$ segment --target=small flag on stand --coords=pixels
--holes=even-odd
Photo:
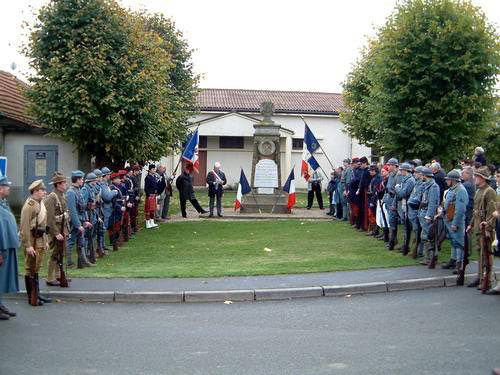
[[[251,192],[251,188],[245,175],[243,169],[241,169],[240,179],[239,182],[237,194],[235,204],[235,211],[241,208],[242,204],[241,205],[243,195],[245,195]]]
[[[307,124],[305,126],[304,138],[304,142],[303,159],[301,165],[301,174],[307,182],[312,175],[311,170],[314,171],[320,167],[319,164],[313,155],[314,152],[320,147],[319,143]]]
[[[288,208],[291,209],[294,205],[296,201],[295,186],[295,182],[294,171],[292,168],[292,170],[286,181],[284,186],[283,187],[283,191],[287,192],[288,194]]]

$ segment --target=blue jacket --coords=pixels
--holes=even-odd
[[[401,183],[395,186],[395,191],[397,196],[400,200],[404,199],[408,200],[414,188],[415,184],[415,180],[413,176],[412,176],[410,172],[407,176],[401,176]]]
[[[84,201],[87,213],[89,220],[92,224],[96,223],[97,218],[95,210],[95,200],[96,200],[94,188],[89,184],[87,182],[81,189],[83,201]]]
[[[468,194],[464,186],[460,183],[459,183],[449,189],[447,193],[445,203],[444,205],[445,213],[444,217],[446,222],[449,222],[446,212],[451,203],[455,205],[455,211],[453,219],[451,222],[452,225],[461,226],[465,226],[465,216],[467,204],[469,199]]]
[[[397,199],[396,193],[395,191],[395,187],[397,183],[397,172],[392,172],[394,173],[390,173],[387,181],[386,188],[386,192],[384,196],[384,202],[386,205],[387,209],[390,209],[392,207],[396,207]]]
[[[422,195],[419,212],[419,217],[434,219],[440,202],[440,191],[439,186],[435,183],[434,179],[423,183]]]
[[[15,218],[11,211],[10,207],[7,200],[0,198],[0,255],[6,252],[10,249],[17,249],[20,245],[19,241],[18,230]]]
[[[72,228],[78,228],[83,225],[83,222],[87,220],[87,217],[85,209],[85,203],[80,188],[72,186],[66,191],[67,206],[70,216],[70,223]]]

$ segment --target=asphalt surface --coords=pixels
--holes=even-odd
[[[117,291],[122,292],[147,291],[226,290],[274,288],[305,287],[323,285],[340,285],[401,280],[445,276],[452,276],[451,270],[444,270],[439,267],[431,270],[423,266],[403,267],[355,271],[320,273],[264,276],[204,278],[172,278],[156,279],[134,278],[74,278],[68,290],[81,291]],[[467,273],[477,272],[477,262],[472,262],[467,268]],[[62,290],[58,287],[48,287],[42,282],[40,285],[42,290]],[[500,260],[495,258],[495,270],[500,272]],[[24,279],[20,279],[20,287],[24,290]],[[69,277],[71,277],[71,271],[69,271]]]
[[[493,367],[500,367],[500,297],[482,295],[472,288],[440,288],[428,290],[336,298],[318,298],[284,301],[195,304],[90,304],[55,303],[37,308],[30,307],[23,301],[7,301],[8,305],[18,313],[18,317],[6,322],[0,322],[0,374],[122,374],[407,374],[490,374]]]

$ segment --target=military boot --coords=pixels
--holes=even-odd
[[[457,264],[456,260],[452,258],[449,261],[441,265],[441,268],[444,269],[452,269],[456,268]]]
[[[428,268],[430,269],[434,269],[436,265],[438,258],[434,251],[430,251],[429,256],[430,262],[429,260]]]
[[[455,270],[454,268],[453,274],[457,275],[459,274],[461,269],[462,269],[462,262],[458,261],[457,261],[455,265]]]
[[[47,303],[51,303],[52,301],[53,300],[49,297],[43,297],[40,292],[39,285],[39,276],[37,272],[35,275],[35,279],[38,295],[39,304],[41,302],[43,303],[41,304]]]
[[[397,232],[393,229],[390,229],[389,232],[388,251],[393,251],[395,245]]]
[[[84,251],[83,248],[79,247],[81,248],[77,248],[78,262],[78,268],[90,267],[91,265],[91,264],[88,260]]]
[[[422,261],[419,263],[422,265],[429,265],[430,261],[430,254],[432,251],[432,246],[429,242],[425,241],[424,242],[424,253]]]
[[[374,237],[378,237],[380,234],[380,227],[379,229],[378,225],[375,224],[374,227],[374,231],[372,235]]]
[[[366,232],[365,235],[367,236],[373,236],[374,232],[374,229],[372,224],[368,224],[367,234]]]
[[[97,254],[97,258],[102,258],[106,256],[106,254],[105,254],[103,249],[99,246],[98,248],[97,246],[96,252]]]

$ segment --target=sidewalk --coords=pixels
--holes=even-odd
[[[422,289],[436,287],[455,286],[456,278],[450,271],[439,268],[431,270],[423,266],[408,267],[341,272],[264,276],[207,278],[134,279],[77,278],[72,281],[70,288],[48,287],[41,281],[41,293],[47,293],[56,299],[91,302],[188,302],[243,301],[298,298],[305,297],[338,296],[402,290]],[[477,262],[472,262],[467,269],[466,283],[475,277],[477,270]],[[496,258],[495,270],[500,279],[500,261]],[[16,297],[23,295],[25,291],[21,291]],[[24,281],[20,279],[20,285],[24,286]]]

